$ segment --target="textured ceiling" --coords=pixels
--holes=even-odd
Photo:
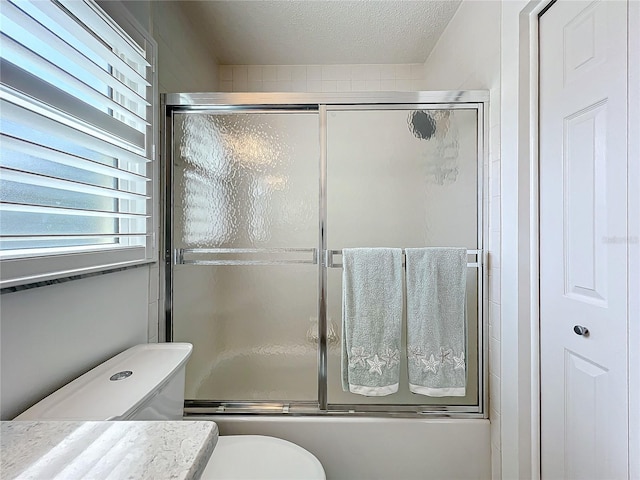
[[[235,0],[221,1],[194,1],[186,0],[181,3],[194,25],[213,45],[220,64],[355,64],[378,63],[423,63],[459,5],[460,0],[435,1],[431,0],[412,1],[372,0],[349,1],[343,0],[322,1],[304,0],[274,1],[270,0],[250,1]]]

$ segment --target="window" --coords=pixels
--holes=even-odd
[[[131,265],[151,261],[155,253],[152,183],[155,135],[155,44],[140,31],[136,31],[137,43],[91,0],[7,0],[0,10],[0,286],[4,287]]]

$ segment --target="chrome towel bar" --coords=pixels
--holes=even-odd
[[[303,264],[318,265],[318,249],[312,248],[192,248],[188,249],[174,249],[174,265],[208,265],[215,266],[234,265],[238,266],[245,265],[274,265]],[[254,256],[273,255],[281,255],[283,254],[311,254],[311,258],[283,258],[275,259],[259,258],[243,259],[205,258],[209,256],[232,255],[250,255]],[[333,256],[342,255],[342,250],[325,250],[322,259],[322,265],[328,268],[342,268],[342,263],[334,262]],[[467,251],[467,255],[476,256],[476,261],[467,263],[468,268],[479,268],[482,264],[482,249],[476,249]],[[405,265],[404,252],[403,248],[403,266]]]

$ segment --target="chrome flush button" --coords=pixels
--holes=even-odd
[[[134,373],[131,371],[121,371],[111,376],[110,379],[112,381],[116,381],[124,379],[132,375]]]

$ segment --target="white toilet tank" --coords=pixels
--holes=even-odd
[[[139,344],[119,354],[72,381],[19,415],[15,420],[181,420],[183,416],[185,367],[192,350],[192,345],[187,343]]]

